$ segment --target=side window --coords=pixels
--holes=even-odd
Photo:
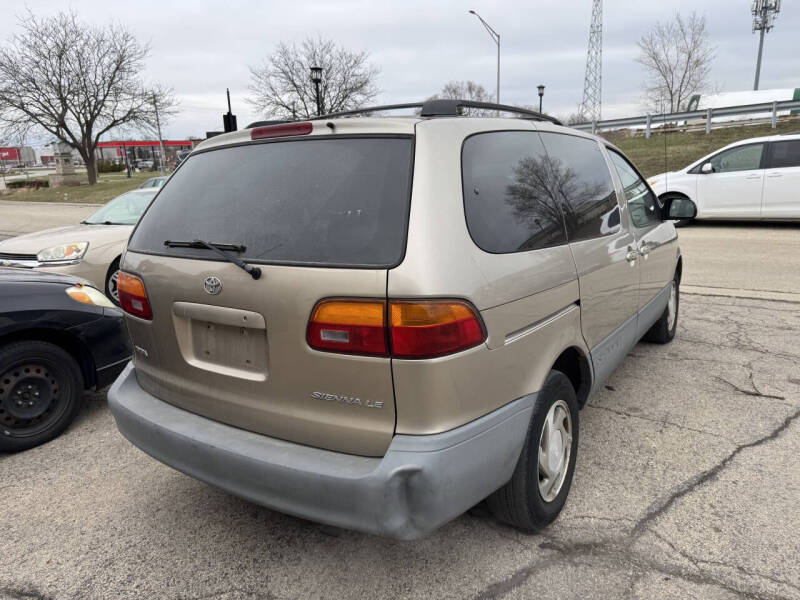
[[[787,141],[772,142],[770,168],[777,168],[800,167],[800,140],[787,140]]]
[[[597,142],[576,136],[551,133],[540,133],[549,156],[550,176],[550,184],[559,197],[566,224],[568,239],[572,242],[604,236],[619,231],[619,209],[613,184],[607,163]]]
[[[612,161],[622,183],[631,218],[635,226],[641,228],[660,222],[659,212],[655,196],[635,169],[625,158],[613,150],[607,149]]]
[[[552,186],[547,156],[538,134],[531,131],[505,131],[474,135],[464,142],[462,153],[462,178],[465,212],[468,229],[475,243],[483,250],[493,253],[513,253],[566,244],[566,237],[562,215]]]
[[[713,157],[710,161],[716,173],[720,173],[759,169],[764,149],[764,144],[752,144],[744,146],[738,147],[720,153]]]

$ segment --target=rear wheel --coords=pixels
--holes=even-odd
[[[120,258],[116,258],[111,264],[107,273],[105,287],[105,291],[106,295],[116,306],[120,306],[117,283],[120,269]]]
[[[550,372],[537,397],[524,446],[511,480],[487,499],[487,504],[496,518],[526,532],[540,531],[556,519],[565,504],[573,477],[577,452],[579,428],[578,407],[575,391],[566,375],[556,370]]]
[[[24,341],[10,344],[0,348],[0,451],[21,451],[37,446],[56,437],[68,426],[78,412],[82,401],[83,383],[80,370],[75,360],[62,349],[52,344],[36,341]]]

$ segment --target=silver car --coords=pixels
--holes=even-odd
[[[682,262],[674,226],[664,219],[692,217],[686,204],[660,206],[645,180],[620,151],[602,139],[561,126],[552,118],[515,108],[524,118],[464,117],[459,108],[477,103],[438,100],[421,105],[420,117],[324,117],[315,121],[256,126],[205,141],[172,176],[134,230],[121,264],[119,295],[135,350],[134,360],[109,391],[109,403],[120,431],[143,451],[183,472],[264,506],[328,524],[407,539],[425,535],[484,499],[497,517],[525,531],[537,531],[555,520],[567,500],[577,457],[580,410],[640,338],[666,343],[676,335]]]

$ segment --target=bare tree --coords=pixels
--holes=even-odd
[[[31,13],[20,19],[22,33],[12,37],[8,44],[0,48],[0,126],[10,135],[24,136],[31,131],[44,131],[77,150],[86,164],[90,184],[96,183],[95,151],[101,136],[113,129],[124,127],[151,127],[155,120],[154,93],[161,116],[169,116],[174,110],[174,100],[170,91],[146,86],[140,77],[149,48],[138,43],[131,32],[122,26],[115,25],[99,28],[80,22],[74,12],[61,12],[51,17],[38,18]]]
[[[636,60],[647,69],[648,80],[645,86],[645,100],[649,108],[658,110],[662,107],[672,113],[683,109],[692,95],[704,90],[709,84],[709,77],[715,50],[709,44],[705,17],[692,13],[686,20],[677,13],[674,21],[665,23],[657,22],[653,28],[637,42],[640,52]]]
[[[494,96],[490,95],[482,85],[469,80],[467,81],[451,81],[444,85],[440,93],[428,98],[428,100],[439,99],[446,99],[469,100],[479,102],[494,102]],[[491,110],[472,108],[463,108],[462,114],[473,116],[485,116],[497,114],[495,110]]]
[[[310,77],[310,67],[322,67],[322,79],[319,89],[322,114],[331,113],[360,108],[374,99],[379,93],[375,81],[380,69],[369,63],[367,52],[353,52],[337,45],[332,41],[319,38],[307,38],[300,45],[279,43],[274,53],[259,66],[251,67],[251,83],[249,88],[254,97],[246,99],[250,104],[266,115],[281,118],[304,118],[317,115],[315,86]]]

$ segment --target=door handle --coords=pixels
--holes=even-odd
[[[639,252],[642,257],[645,258],[647,257],[650,251],[650,247],[648,243],[645,242],[640,245]]]
[[[629,263],[633,264],[636,260],[638,255],[639,255],[639,251],[634,248],[630,246],[629,245],[628,250],[628,251],[626,255],[626,259]]]
[[[782,175],[782,173],[776,172],[774,173],[769,173],[768,172],[767,177],[775,178],[776,177],[781,177]]]
[[[760,179],[761,177],[760,173],[759,175],[754,175],[746,176],[745,179],[747,180],[751,180]]]

